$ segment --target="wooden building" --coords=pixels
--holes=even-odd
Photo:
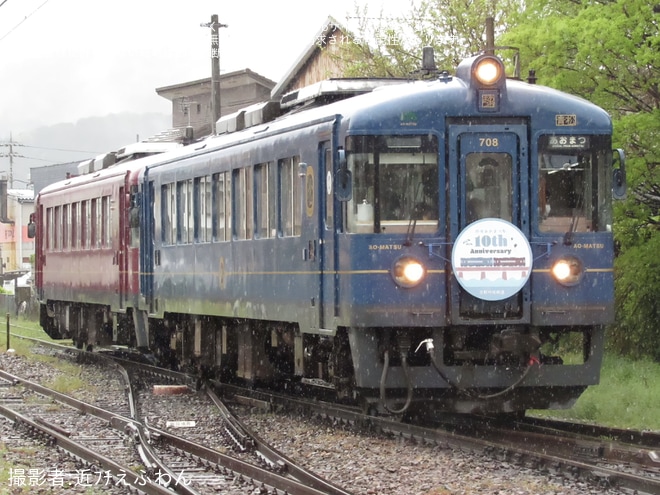
[[[326,79],[344,77],[344,68],[340,56],[340,49],[343,44],[352,43],[353,39],[349,32],[344,28],[332,17],[328,17],[322,27],[304,49],[289,70],[273,89],[271,93],[271,100],[278,100],[287,93]]]

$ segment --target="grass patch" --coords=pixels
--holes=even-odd
[[[647,360],[636,361],[616,356],[606,355],[603,362],[600,384],[588,388],[578,400],[572,409],[552,411],[530,411],[534,415],[563,418],[615,427],[653,430],[660,431],[660,416],[657,412],[660,408],[660,364]]]
[[[49,341],[53,340],[43,331],[38,322],[20,319],[14,320],[11,329],[10,344],[16,355],[46,364],[62,372],[63,376],[56,374],[49,380],[43,382],[42,385],[64,394],[69,394],[79,390],[87,389],[91,386],[79,378],[83,368],[76,364],[51,355],[33,352],[34,343],[19,337],[22,336]],[[5,338],[0,337],[2,344],[0,348],[3,352],[7,350],[5,333]],[[63,344],[70,343],[70,340],[57,341]]]

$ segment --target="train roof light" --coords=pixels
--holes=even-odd
[[[476,97],[477,108],[478,112],[492,113],[500,112],[501,102],[506,96],[506,75],[503,62],[496,56],[488,54],[484,54],[462,61],[457,68],[456,77],[465,82]]]
[[[506,78],[505,68],[503,63],[497,56],[488,54],[483,54],[478,56],[463,60],[456,69],[456,76],[470,85],[473,89],[484,90],[504,89]]]
[[[473,75],[479,83],[485,86],[494,86],[504,77],[504,68],[502,62],[495,57],[488,56],[476,60],[473,66]]]

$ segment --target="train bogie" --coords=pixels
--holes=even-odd
[[[481,63],[504,67],[497,57],[486,55],[463,62],[454,78],[443,74],[435,81],[404,83],[326,105],[313,105],[262,124],[213,137],[166,154],[135,161],[124,169],[45,190],[38,201],[40,228],[38,289],[42,303],[42,326],[52,337],[72,337],[88,345],[111,342],[139,347],[164,363],[231,380],[307,385],[391,414],[422,407],[464,412],[507,412],[535,408],[569,407],[586,387],[598,382],[605,326],[612,321],[613,278],[611,121],[605,112],[581,99],[518,81],[475,79]],[[63,206],[82,208],[83,195],[102,198],[101,189],[111,183],[108,249],[67,249],[56,236],[71,236]],[[567,366],[555,350],[557,340],[574,337],[582,353],[581,362]],[[70,274],[74,265],[88,275]]]

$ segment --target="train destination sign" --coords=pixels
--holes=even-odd
[[[485,218],[470,224],[460,233],[452,249],[452,267],[457,280],[462,287],[473,296],[483,300],[494,301],[506,299],[520,291],[530,277],[532,265],[532,253],[530,245],[523,233],[514,225],[504,220],[495,218]]]
[[[548,137],[547,147],[551,149],[569,149],[574,150],[576,149],[581,150],[589,148],[589,139],[587,136],[575,135],[554,135]]]

